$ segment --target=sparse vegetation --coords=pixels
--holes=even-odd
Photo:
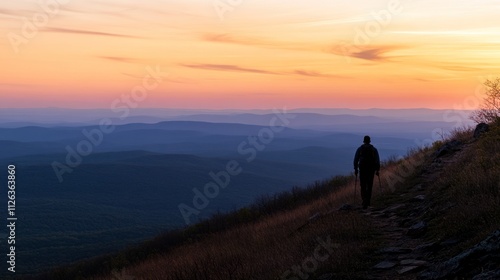
[[[436,237],[441,239],[454,238],[467,241],[464,246],[470,245],[478,241],[493,230],[498,228],[500,224],[500,197],[499,193],[500,183],[500,124],[498,120],[491,124],[490,131],[475,142],[469,141],[465,142],[470,148],[464,149],[458,160],[453,162],[446,168],[438,181],[431,187],[433,195],[437,198],[435,209],[445,209],[449,207],[448,211],[433,211]],[[463,133],[455,135],[463,139]],[[473,131],[468,131],[469,139]]]
[[[500,114],[500,78],[494,78],[496,79],[486,80],[484,83],[486,96],[483,101],[482,108],[479,109],[473,112],[471,116],[471,119],[478,123],[489,123],[494,121],[499,118]]]

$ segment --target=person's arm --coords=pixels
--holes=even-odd
[[[360,153],[360,149],[359,147],[356,151],[353,163],[354,167],[354,169],[357,175],[357,173],[358,168]]]
[[[377,173],[378,176],[378,172],[380,171],[380,159],[379,154],[377,149],[375,147],[375,169]]]

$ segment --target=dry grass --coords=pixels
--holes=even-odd
[[[164,254],[126,268],[121,274],[133,276],[137,279],[253,279],[290,279],[294,276],[302,278],[291,270],[293,266],[315,265],[308,261],[320,245],[318,238],[322,240],[329,239],[339,246],[330,252],[326,260],[316,261],[317,267],[310,267],[309,273],[302,270],[308,277],[316,277],[326,272],[332,272],[342,279],[354,279],[360,275],[360,271],[366,271],[370,264],[367,255],[374,251],[379,244],[379,236],[366,217],[356,212],[336,211],[344,203],[354,204],[354,177],[342,186],[306,204],[284,211],[279,211],[271,215],[218,232],[209,234],[174,249]],[[419,151],[412,151],[407,158],[386,163],[381,174],[381,182],[386,192],[392,191],[398,186],[402,185],[419,170],[427,152]],[[374,188],[374,206],[381,206],[384,202],[376,180]],[[307,224],[308,219],[316,213],[323,213],[319,218]],[[356,204],[360,203],[359,184],[358,187]],[[93,279],[113,279],[113,276]],[[322,250],[322,254],[328,251]]]
[[[309,257],[313,256],[316,248],[321,245],[317,239],[325,240],[329,238],[338,245],[331,253],[322,248],[321,255],[328,253],[328,258],[323,261],[317,261],[317,268],[307,274],[312,276],[326,270],[343,274],[347,274],[364,269],[363,262],[364,254],[375,247],[375,240],[369,222],[357,213],[333,211],[330,215],[326,213],[353,199],[353,185],[351,184],[311,203],[300,207],[291,211],[281,212],[252,223],[245,224],[223,232],[209,235],[201,240],[178,248],[168,253],[127,269],[123,272],[139,279],[278,279],[294,266],[300,266]],[[301,230],[297,231],[314,213],[324,213],[325,215],[305,226]]]
[[[435,149],[426,147],[426,148],[410,150],[404,158],[397,159],[393,159],[386,164],[382,169],[380,177],[381,179],[383,188],[391,192],[412,187],[412,182],[415,176],[418,175],[422,168],[427,162],[430,156]],[[378,182],[375,182],[375,187]]]
[[[432,219],[433,233],[437,239],[455,238],[467,241],[462,244],[462,248],[472,245],[500,227],[500,197],[499,193],[500,183],[500,125],[492,125],[491,131],[484,135],[478,140],[470,144],[470,148],[463,151],[458,158],[445,169],[440,179],[432,185],[431,193],[436,199],[434,210],[428,216]],[[471,142],[472,131],[458,133],[454,136],[463,142]]]

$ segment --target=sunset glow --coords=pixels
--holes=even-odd
[[[227,108],[319,107],[380,108],[453,108],[476,94],[478,87],[485,78],[498,75],[500,68],[500,1],[432,1],[402,0],[326,1],[182,0],[108,1],[46,0],[40,1],[4,1],[0,6],[0,93],[0,108],[32,107],[109,108],[113,101],[142,83],[150,68],[160,69],[163,75],[159,86],[149,92],[141,107],[192,108],[220,109]]]

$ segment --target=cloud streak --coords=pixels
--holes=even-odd
[[[32,87],[35,85],[31,84],[14,83],[0,83],[0,87]]]
[[[48,32],[58,33],[77,34],[85,35],[104,36],[112,37],[131,38],[137,38],[139,37],[128,35],[118,34],[114,33],[100,32],[96,31],[80,30],[74,29],[60,28],[48,27],[50,28],[45,28],[41,31]]]
[[[23,10],[25,11],[15,10],[17,11],[12,10],[0,9],[0,17],[4,17],[19,20],[23,20],[23,16],[24,17],[31,15],[31,12],[29,11]]]
[[[125,57],[121,57],[107,56],[97,56],[102,59],[109,60],[117,62],[130,63],[137,63],[140,61],[137,59]]]
[[[235,37],[232,35],[225,33],[206,33],[201,36],[202,40],[210,42],[227,43],[235,44],[250,45],[271,45],[271,43],[262,41],[261,39],[254,39],[256,38],[251,39],[249,38]]]
[[[167,77],[163,77],[163,80],[167,82],[182,84],[196,84],[196,81],[195,81],[191,79],[180,77],[173,77],[170,75]],[[125,76],[130,77],[136,80],[141,81],[142,81],[144,77],[140,75],[133,74],[122,72],[121,74]]]
[[[300,51],[311,51],[313,50],[310,45],[299,44],[295,43],[280,42],[261,38],[235,36],[230,34],[224,33],[205,33],[200,37],[204,41],[218,43],[234,44],[248,46],[254,46],[266,48],[277,49],[291,50]]]
[[[297,69],[292,72],[292,74],[309,77],[326,78],[345,78],[345,77],[338,75],[334,75],[321,73],[316,71],[305,70]]]
[[[253,73],[271,75],[279,75],[300,76],[316,78],[347,78],[342,76],[338,75],[327,74],[311,70],[297,69],[290,71],[277,72],[260,69],[253,68],[249,68],[236,65],[216,64],[193,64],[183,63],[179,65],[184,67],[204,70],[221,71],[239,72],[248,73]]]
[[[270,75],[277,75],[300,76],[314,78],[349,78],[343,76],[337,75],[327,74],[311,70],[297,69],[290,71],[277,72],[260,69],[253,68],[249,68],[236,65],[216,64],[194,64],[182,63],[181,66],[189,68],[205,70],[218,71],[240,72],[245,73],[252,73]]]
[[[262,74],[275,75],[281,75],[280,73],[264,70],[259,69],[242,67],[237,65],[215,64],[188,64],[184,63],[179,65],[190,68],[206,70],[221,71],[239,72],[252,73]]]
[[[372,61],[381,61],[386,59],[387,58],[383,55],[388,52],[388,50],[383,48],[374,48],[372,49],[365,50],[358,52],[354,52],[350,55],[353,57]]]
[[[471,67],[459,65],[443,64],[445,65],[437,65],[435,66],[445,70],[463,72],[477,71],[481,70],[481,68],[475,67]]]
[[[366,60],[379,62],[384,61],[388,61],[387,53],[394,50],[406,48],[407,47],[396,45],[379,46],[363,48],[363,49],[357,47],[346,45],[342,46],[337,46],[329,50],[329,52],[338,55],[351,57]]]

